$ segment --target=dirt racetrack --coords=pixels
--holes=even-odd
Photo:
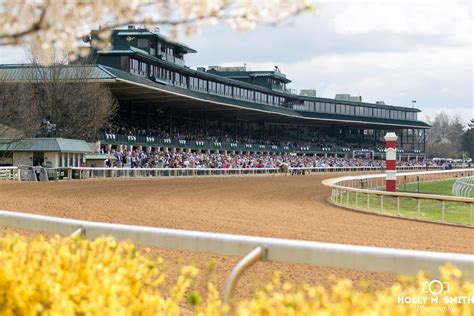
[[[0,209],[88,220],[216,232],[376,246],[451,252],[474,253],[474,229],[411,221],[349,211],[333,206],[326,201],[330,190],[320,184],[322,179],[340,176],[344,174],[327,173],[314,175],[294,176],[219,177],[214,178],[97,180],[41,183],[0,183]],[[270,263],[259,263],[245,274],[239,285],[239,295],[266,279],[272,269],[281,271],[285,280],[328,284],[327,275],[334,274],[355,280],[368,279],[372,288],[378,288],[392,282],[396,277],[391,275],[298,265]],[[238,258],[233,258],[166,250],[156,250],[159,254],[173,263],[177,258],[184,263],[196,262],[201,265],[212,257],[217,261],[217,272],[214,276],[220,285]]]

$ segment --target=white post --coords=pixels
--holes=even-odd
[[[420,199],[417,199],[417,219],[421,218],[420,217],[420,212],[421,214],[420,209]]]
[[[400,198],[401,197],[397,196],[397,213],[399,217],[400,215]]]
[[[443,199],[442,204],[442,215],[441,222],[444,222],[445,218],[445,202]]]

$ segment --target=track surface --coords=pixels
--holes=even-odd
[[[320,183],[322,179],[340,176],[344,174],[329,173],[307,176],[275,176],[163,179],[100,180],[38,183],[0,183],[0,209],[88,220],[238,234],[376,246],[451,252],[474,253],[474,229],[447,226],[392,218],[344,210],[331,205],[326,200],[330,191]],[[391,283],[396,277],[389,275],[306,266],[270,263],[260,263],[246,273],[239,285],[239,293],[243,293],[269,275],[271,270],[280,270],[286,280],[298,282],[317,282],[327,285],[327,275],[334,274],[355,280],[369,279],[374,289]],[[217,283],[222,284],[224,277],[238,258],[233,258],[164,250],[158,250],[161,256],[172,261],[179,257],[181,262],[203,264],[211,257],[217,260]]]

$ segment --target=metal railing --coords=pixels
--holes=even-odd
[[[468,226],[474,226],[474,198],[452,196],[446,195],[417,193],[411,192],[385,192],[385,174],[376,174],[374,175],[350,176],[323,180],[323,184],[331,188],[330,202],[337,205],[352,209],[386,215],[413,219]],[[397,174],[397,185],[403,188],[406,184],[439,181],[474,176],[474,169],[457,169],[455,170],[429,171],[404,173]]]
[[[453,186],[453,194],[456,196],[467,197],[471,197],[474,189],[474,177],[467,177],[465,178],[461,178],[456,180],[454,185]]]
[[[139,146],[146,147],[173,148],[186,150],[190,149],[195,150],[224,151],[255,152],[289,153],[289,152],[304,153],[331,154],[348,154],[355,150],[359,149],[359,146],[346,146],[342,145],[336,146],[296,145],[277,145],[261,143],[252,143],[225,141],[195,140],[175,139],[156,136],[150,136],[132,135],[108,133],[101,133],[98,138],[102,143],[112,145]],[[424,153],[419,150],[411,149],[400,149],[399,154],[405,156],[409,154],[414,157],[419,155],[424,157]],[[373,147],[375,154],[380,155],[385,154]],[[350,151],[346,151],[349,147]]]
[[[78,179],[113,178],[152,177],[217,176],[230,175],[272,175],[286,172],[278,168],[228,168],[230,169],[218,168],[108,168],[86,167],[63,167],[59,168],[44,168],[47,172],[49,180]],[[294,174],[305,173],[344,172],[382,171],[384,167],[376,166],[360,166],[352,167],[349,166],[345,167],[293,167],[288,169],[288,172]],[[27,174],[30,170],[31,166],[0,167],[0,180],[2,173],[6,178],[14,180],[24,180],[32,178]],[[396,169],[400,171],[423,170],[427,167],[421,166],[401,166]]]
[[[273,175],[287,172],[279,168],[114,168],[80,167],[72,167],[68,168],[47,168],[50,179],[83,179],[106,178],[159,177],[187,177],[210,176],[247,175]],[[293,167],[288,169],[288,173],[293,174],[321,173],[322,172],[352,172],[375,171],[384,170],[379,166],[361,166],[359,167]],[[424,167],[408,166],[399,168],[400,171],[415,170],[424,169]]]
[[[410,250],[318,242],[215,233],[205,232],[103,223],[37,215],[0,210],[0,225],[3,226],[53,234],[74,235],[80,234],[86,238],[94,238],[102,236],[112,236],[117,240],[128,240],[134,243],[146,246],[216,254],[230,256],[245,256],[243,260],[236,266],[229,277],[224,293],[226,302],[231,295],[232,290],[243,271],[259,260],[299,264],[304,264],[365,271],[393,273],[413,275],[422,270],[434,277],[439,276],[439,266],[448,263],[456,265],[464,274],[467,279],[474,279],[474,255]]]
[[[20,180],[20,173],[18,167],[0,167],[0,180]]]

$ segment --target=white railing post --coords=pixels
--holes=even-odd
[[[420,199],[417,199],[417,219],[419,219],[421,215],[420,207],[421,201],[420,203]]]
[[[397,196],[397,212],[398,216],[401,216],[400,211],[400,198],[401,197]]]
[[[445,222],[445,201],[442,201],[442,213],[441,222]]]
[[[470,205],[470,215],[469,224],[472,225],[473,225],[473,203],[468,204]]]
[[[265,259],[265,249],[259,246],[257,247],[249,253],[241,260],[238,263],[232,270],[226,282],[223,294],[223,300],[224,304],[229,304],[230,299],[237,282],[240,277],[246,270],[257,262]]]

